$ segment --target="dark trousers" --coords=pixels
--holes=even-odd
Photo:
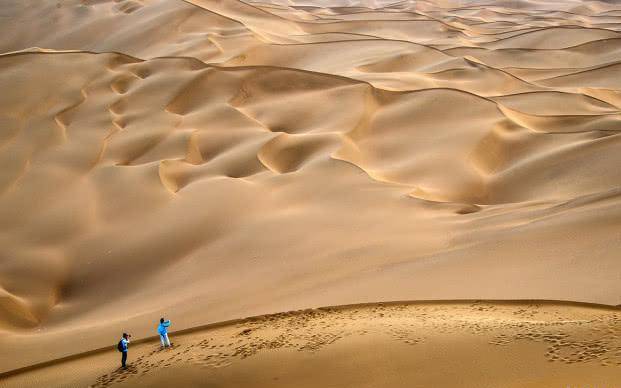
[[[123,368],[127,367],[126,366],[127,355],[127,351],[123,351],[125,352],[122,352],[122,356],[121,363]]]

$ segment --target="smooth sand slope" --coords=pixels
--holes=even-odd
[[[160,350],[157,340],[131,346],[128,370],[116,370],[119,354],[108,351],[83,356],[6,378],[0,386],[9,388],[29,385],[71,387],[78,386],[102,388],[111,386],[126,387],[432,387],[566,387],[612,386],[621,379],[621,309],[592,305],[562,304],[551,302],[477,302],[391,303],[336,307],[282,313],[251,318],[173,336],[174,349]]]
[[[561,300],[621,305],[621,135],[621,4],[599,1],[384,1],[94,0],[38,1],[7,0],[0,5],[0,314],[0,346],[12,355],[0,358],[1,373],[115,344],[121,331],[131,331],[137,339],[151,336],[159,316],[172,317],[177,330],[243,317],[324,306],[396,300],[521,299]]]

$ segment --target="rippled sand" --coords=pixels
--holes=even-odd
[[[48,386],[105,388],[110,386],[127,387],[309,387],[422,387],[612,387],[621,380],[621,311],[601,306],[534,301],[527,302],[446,302],[376,304],[333,307],[254,317],[196,329],[173,335],[173,349],[161,350],[157,339],[130,345],[128,369],[118,369],[119,355],[107,349],[52,364],[5,378],[3,387]]]

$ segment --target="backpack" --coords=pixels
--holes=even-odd
[[[123,352],[124,350],[123,342],[124,341],[120,340],[117,345],[117,349],[119,352]]]

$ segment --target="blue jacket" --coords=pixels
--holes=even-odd
[[[122,352],[127,352],[128,350],[128,346],[129,340],[123,338],[121,339],[122,347]]]
[[[161,335],[167,334],[167,329],[170,325],[171,324],[170,320],[168,320],[164,322],[159,324],[158,329],[158,333]]]

